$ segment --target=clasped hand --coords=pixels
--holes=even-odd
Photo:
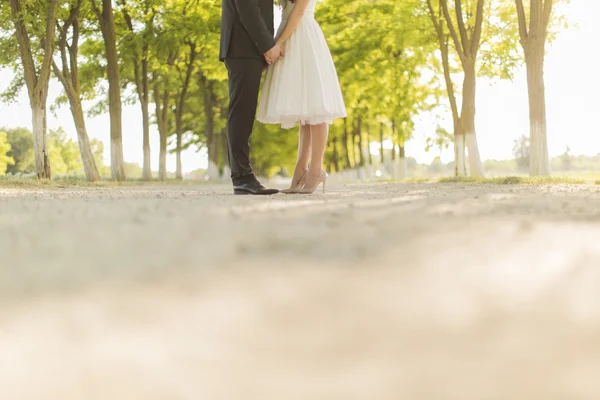
[[[272,65],[284,57],[284,51],[282,46],[280,43],[276,43],[276,45],[271,49],[264,54],[265,59],[268,65]]]

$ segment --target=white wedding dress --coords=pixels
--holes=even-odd
[[[257,121],[270,124],[280,124],[285,129],[293,128],[299,124],[306,125],[332,124],[335,119],[345,118],[347,114],[335,66],[323,33],[314,16],[315,8],[318,0],[311,0],[296,30],[284,45],[284,58],[268,68],[263,86],[257,114]],[[296,3],[289,2],[283,10],[282,20],[276,36],[281,35]]]

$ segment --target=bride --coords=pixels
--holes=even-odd
[[[287,129],[300,125],[298,157],[290,188],[281,192],[311,194],[322,182],[324,191],[328,175],[323,168],[323,158],[327,145],[328,127],[335,119],[347,117],[346,110],[333,60],[323,33],[314,17],[315,8],[318,0],[280,0],[283,10],[281,23],[276,36],[277,44],[282,46],[285,57],[269,66],[263,87],[257,117],[260,122],[272,124],[281,124],[282,128]]]

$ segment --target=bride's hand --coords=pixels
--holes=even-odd
[[[283,42],[277,41],[277,45],[281,46],[280,47],[280,52],[279,59],[280,59],[284,58],[285,54],[285,47]]]

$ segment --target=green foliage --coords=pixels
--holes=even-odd
[[[61,128],[54,130],[50,130],[48,134],[48,139],[50,155],[50,161],[54,174],[59,175],[75,175],[83,172],[83,167],[77,145],[72,139],[67,138],[66,132]]]
[[[35,171],[34,157],[33,136],[32,132],[26,128],[2,128],[0,130],[6,132],[7,136],[7,140],[11,147],[8,155],[14,160],[14,164],[8,166],[6,172],[10,174],[25,173],[26,175]]]
[[[111,174],[109,166],[104,165],[104,146],[103,142],[97,139],[91,139],[90,144],[91,150],[99,172],[102,177],[109,177]]]
[[[5,175],[8,165],[14,165],[15,163],[14,159],[7,154],[11,151],[11,146],[9,142],[8,143],[8,138],[6,132],[0,131],[0,176]]]
[[[131,179],[141,179],[142,177],[142,166],[141,168],[138,164],[132,163],[125,163],[124,167],[126,176]]]
[[[252,149],[259,149],[251,154],[253,163],[253,167],[258,174],[264,176],[271,176],[276,174],[283,168],[289,171],[293,171],[295,164],[297,150],[298,136],[298,129],[283,130],[279,126],[257,123],[251,139]]]
[[[15,33],[15,22],[18,20],[22,21],[29,36],[35,71],[39,75],[44,57],[44,49],[48,11],[50,5],[50,1],[21,0],[20,4],[23,11],[17,20],[13,15],[8,1],[3,1],[0,10],[0,66],[9,68],[14,72],[12,81],[0,96],[1,101],[10,102],[15,101],[25,84],[23,65]],[[59,10],[70,0],[59,0]]]
[[[441,153],[443,150],[448,148],[452,142],[452,138],[453,138],[452,134],[442,127],[438,125],[435,132],[434,136],[427,137],[426,142],[426,151],[429,152],[433,148],[437,149]]]
[[[78,144],[67,136],[66,132],[61,128],[49,131],[48,139],[51,167],[56,175],[84,176],[84,171],[79,151]],[[6,172],[14,175],[19,173],[28,174],[35,171],[34,161],[32,132],[25,128],[15,128],[11,129],[0,129],[6,133],[6,141],[9,147],[6,154],[15,162],[9,164]],[[103,160],[104,146],[102,142],[96,139],[91,139],[91,146],[97,165],[102,176],[110,176],[110,171],[109,167],[103,165]]]

